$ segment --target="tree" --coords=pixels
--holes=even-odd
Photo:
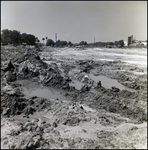
[[[1,40],[2,44],[6,45],[10,43],[11,44],[17,45],[21,43],[21,35],[19,31],[15,30],[12,31],[12,30],[5,29],[1,31]]]
[[[124,41],[122,40],[118,40],[120,41],[115,41],[114,44],[116,47],[124,47]]]
[[[11,40],[14,45],[22,44],[21,43],[21,35],[19,31],[15,30],[11,31],[10,30],[11,36]]]
[[[67,41],[61,41],[60,44],[61,47],[63,47],[67,45]]]
[[[24,33],[20,34],[20,32],[16,30],[11,31],[13,30],[11,30],[5,29],[1,31],[1,42],[3,45],[12,44],[16,45],[26,43],[24,44],[31,45],[35,45],[35,43],[38,38],[33,35]]]
[[[55,43],[52,39],[48,39],[46,45],[47,46],[54,46],[55,44]]]
[[[43,42],[44,45],[44,42],[45,38],[42,38]]]
[[[29,34],[27,36],[28,41],[28,45],[35,45],[36,39],[37,38],[33,35]]]
[[[81,45],[87,45],[87,42],[86,41],[82,41],[78,44]]]
[[[115,40],[114,44],[117,48],[118,46],[118,42],[116,41]]]
[[[23,44],[27,44],[28,42],[27,38],[27,34],[26,33],[22,33],[21,36],[21,40]]]
[[[11,43],[11,39],[10,30],[6,29],[5,29],[1,31],[1,43],[4,45],[8,45],[6,44]]]
[[[46,37],[46,42],[47,44],[48,37]]]
[[[120,47],[124,47],[124,42],[125,41],[121,40],[119,42]]]
[[[73,45],[71,41],[70,40],[67,44],[70,46],[72,46]]]
[[[38,38],[33,35],[24,33],[22,33],[21,38],[21,42],[24,43],[28,45],[35,45],[35,44],[38,39]]]

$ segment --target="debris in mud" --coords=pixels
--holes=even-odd
[[[15,68],[10,59],[8,62],[8,63],[5,68],[2,69],[6,72],[7,71],[13,71]]]
[[[80,65],[80,69],[83,70],[81,72],[91,73],[90,72],[90,70],[94,68],[95,67],[93,67],[95,62],[92,60],[80,60],[76,62]]]
[[[88,86],[86,83],[81,89],[80,91],[83,92],[89,91],[91,87],[92,86]]]
[[[16,80],[16,72],[7,71],[5,74],[5,79],[6,77],[7,82],[12,82]]]
[[[102,87],[101,82],[100,80],[98,83],[97,81],[97,88],[98,88]]]
[[[120,89],[115,87],[114,85],[112,88],[113,93],[114,92],[119,92],[120,90]]]
[[[73,126],[77,126],[79,124],[80,120],[79,118],[75,117],[67,119],[62,123],[65,125]]]

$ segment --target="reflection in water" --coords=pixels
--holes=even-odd
[[[132,92],[136,92],[134,91],[136,90],[128,88],[119,83],[117,80],[108,78],[105,76],[95,76],[92,74],[88,74],[89,78],[90,79],[96,82],[96,83],[100,81],[101,81],[102,88],[103,87],[108,88],[110,89],[114,86],[120,89],[121,90],[127,90]],[[71,86],[74,86],[77,90],[81,90],[81,88],[86,84],[84,83],[83,83],[77,80],[72,80],[72,82],[68,84]]]
[[[94,76],[93,74],[89,74],[90,78],[96,82],[102,81],[101,82],[102,86],[106,88],[112,88],[110,87],[114,86],[120,89],[121,90],[125,89],[125,87],[117,81],[118,80],[108,78],[105,76]]]
[[[54,88],[48,87],[46,87],[40,84],[33,82],[32,82],[25,80],[20,80],[22,81],[18,81],[21,85],[22,83],[23,88],[23,92],[26,97],[30,97],[35,96],[44,98],[49,99],[55,99],[66,100],[66,96],[65,98],[64,96],[61,92],[61,91]]]
[[[125,90],[125,89],[132,92],[135,92],[135,90],[131,89],[128,88],[119,83],[117,80],[108,78],[105,76],[94,76],[93,74],[89,74],[90,78],[96,82],[96,83],[100,81],[101,81],[101,85],[106,88],[110,88],[114,86],[120,89],[121,90]]]
[[[52,89],[47,89],[43,88],[45,89],[38,88],[31,91],[29,91],[29,90],[25,88],[24,90],[24,94],[27,96],[32,97],[30,96],[35,96],[44,98],[49,99],[62,99],[60,100],[66,99],[61,93]]]

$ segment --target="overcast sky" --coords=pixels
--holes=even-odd
[[[1,29],[17,30],[23,33],[33,34],[41,40],[43,37],[47,37],[55,41],[55,33],[58,33],[58,40],[63,40],[70,41],[74,43],[78,43],[83,40],[89,43],[94,42],[94,37],[96,42],[102,41],[107,42],[113,42],[116,40],[127,40],[128,35],[133,35],[138,40],[147,40],[147,1],[74,1],[61,1],[63,2],[55,1],[1,1]]]

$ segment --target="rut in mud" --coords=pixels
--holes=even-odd
[[[86,149],[91,148],[101,149],[108,148],[133,148],[146,148],[147,144],[147,122],[147,71],[144,62],[140,65],[132,64],[127,64],[127,58],[120,52],[126,52],[130,58],[137,50],[120,49],[112,51],[107,49],[83,49],[85,50],[71,48],[67,49],[60,49],[45,47],[39,51],[35,48],[17,47],[10,47],[2,46],[1,87],[1,113],[2,117],[1,128],[2,133],[1,137],[2,141],[1,144],[2,148],[23,149],[28,149],[72,148],[82,148]],[[141,57],[144,61],[145,50],[142,50]]]

